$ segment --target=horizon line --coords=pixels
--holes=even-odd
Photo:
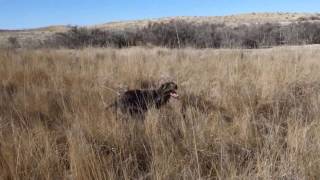
[[[107,19],[105,22],[101,22],[90,24],[74,24],[70,23],[66,24],[58,24],[53,23],[53,24],[26,28],[1,28],[0,26],[0,31],[18,31],[33,30],[37,30],[52,27],[67,27],[69,26],[74,27],[97,26],[107,24],[117,23],[128,22],[141,21],[154,20],[158,20],[167,18],[188,17],[216,17],[235,16],[239,15],[260,14],[316,14],[320,12],[303,12],[291,11],[293,12],[288,11],[284,12],[285,11],[267,11],[261,12],[263,11],[259,12],[244,12],[236,13],[221,15],[196,15],[192,16],[188,15],[172,16],[164,16],[145,18],[139,18],[112,20],[108,21]]]

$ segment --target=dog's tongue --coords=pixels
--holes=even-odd
[[[171,91],[170,96],[174,98],[178,98],[179,96],[177,93],[173,92],[172,92]]]

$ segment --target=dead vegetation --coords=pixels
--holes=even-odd
[[[319,179],[320,155],[319,114],[320,80],[319,46],[306,46],[304,47],[287,47],[259,50],[202,50],[188,49],[172,50],[160,48],[98,49],[68,50],[0,50],[0,179],[201,179]],[[114,113],[105,110],[105,106],[113,102],[117,95],[108,88],[118,90],[140,88],[155,88],[164,81],[170,81],[178,83],[181,100],[173,100],[160,110],[152,109],[147,113],[145,121],[117,120]]]
[[[96,47],[113,47],[120,48],[136,46],[158,46],[172,48],[188,47],[201,48],[263,48],[282,45],[295,45],[316,44],[320,44],[320,22],[319,24],[320,16],[318,13],[255,13],[224,16],[180,17],[169,17],[165,18],[115,22],[91,26],[51,26],[42,28],[22,30],[0,30],[0,48],[73,48]]]

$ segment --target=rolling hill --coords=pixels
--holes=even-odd
[[[273,23],[288,24],[295,22],[307,21],[310,22],[320,22],[320,13],[250,13],[248,14],[243,14],[223,16],[186,16],[170,17],[150,19],[140,20],[123,21],[117,22],[111,22],[103,24],[92,25],[88,26],[83,26],[89,29],[112,30],[114,31],[128,29],[137,29],[145,27],[151,23],[168,23],[172,21],[179,20],[194,24],[220,24],[222,23],[228,26],[238,26],[243,24],[247,25],[254,24]],[[51,26],[32,29],[8,30],[0,29],[0,47],[9,47],[10,42],[10,38],[15,39],[19,42],[21,46],[34,43],[39,45],[56,33],[68,31],[71,27],[66,25],[61,25],[57,26]]]

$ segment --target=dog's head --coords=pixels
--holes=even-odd
[[[161,95],[165,97],[170,97],[177,98],[180,96],[177,93],[178,85],[173,82],[169,82],[162,84],[158,90],[158,91]]]

